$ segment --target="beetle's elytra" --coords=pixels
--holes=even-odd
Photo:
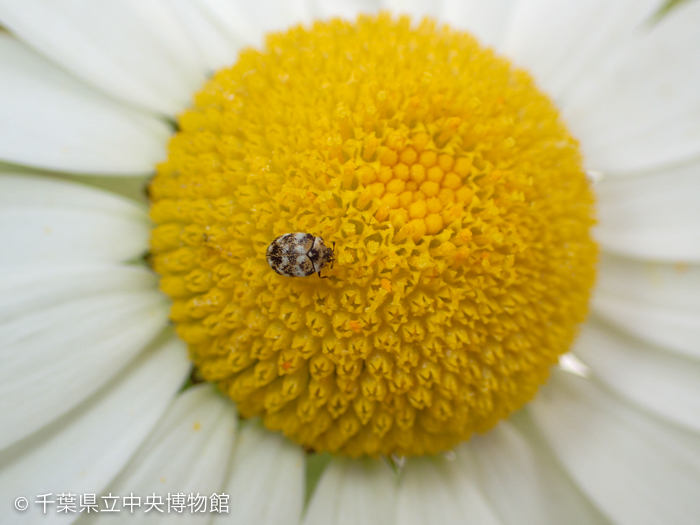
[[[284,234],[274,239],[267,249],[267,261],[270,267],[278,274],[290,277],[305,277],[317,272],[320,278],[320,270],[334,261],[334,253],[332,248],[327,247],[321,237],[315,237],[311,234],[298,232]]]

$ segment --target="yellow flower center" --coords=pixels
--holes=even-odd
[[[193,108],[179,116],[180,129],[170,142],[168,158],[151,184],[152,265],[162,276],[160,288],[174,300],[171,317],[201,375],[236,401],[242,417],[260,416],[268,428],[279,431],[309,449],[353,456],[386,454],[415,455],[435,453],[486,430],[531,399],[548,375],[549,368],[570,346],[578,324],[585,319],[597,250],[590,237],[592,199],[575,140],[569,135],[550,100],[536,89],[530,76],[477,44],[471,36],[425,20],[419,26],[382,14],[349,22],[334,20],[269,36],[264,51],[245,50],[234,67],[217,72],[195,97]],[[280,235],[300,232],[322,237],[336,258],[319,276],[289,277],[275,273],[266,260],[267,246]]]

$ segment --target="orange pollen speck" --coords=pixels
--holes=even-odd
[[[357,333],[359,333],[361,330],[361,324],[357,321],[349,321],[349,325],[352,330]]]
[[[195,96],[192,108],[179,116],[179,130],[170,141],[168,155],[151,184],[152,266],[161,275],[160,288],[172,298],[171,318],[201,376],[234,400],[242,417],[259,416],[269,429],[281,432],[306,448],[352,456],[389,454],[416,455],[436,453],[491,427],[530,400],[572,341],[586,315],[597,250],[590,237],[593,203],[576,142],[568,133],[551,101],[537,90],[530,76],[477,44],[471,36],[425,20],[418,25],[382,14],[349,22],[333,20],[270,35],[263,50],[244,49],[235,65],[217,72]],[[333,247],[334,263],[323,268],[323,276],[289,277],[275,273],[266,261],[266,248],[278,235],[306,232]]]

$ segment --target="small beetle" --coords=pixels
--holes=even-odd
[[[308,233],[288,233],[275,238],[268,247],[266,252],[268,265],[278,274],[291,277],[302,277],[317,273],[321,277],[320,270],[328,264],[332,264],[334,260],[334,253],[332,248],[327,247],[321,237],[315,237]]]

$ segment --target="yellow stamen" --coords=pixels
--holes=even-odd
[[[245,50],[235,66],[218,72],[195,97],[194,107],[179,117],[180,130],[171,140],[168,158],[151,184],[153,266],[162,276],[160,288],[174,300],[171,316],[201,375],[235,400],[243,417],[259,415],[270,429],[279,430],[307,448],[349,455],[428,454],[448,449],[475,431],[484,432],[532,398],[560,354],[567,352],[579,323],[585,319],[597,248],[590,238],[592,200],[575,140],[570,137],[550,100],[536,89],[530,76],[477,44],[469,35],[424,20],[419,26],[381,14],[352,23],[336,20],[269,36],[264,51]],[[277,235],[306,231],[335,246],[335,265],[322,271],[329,279],[284,277],[275,273],[266,262],[266,247]]]

